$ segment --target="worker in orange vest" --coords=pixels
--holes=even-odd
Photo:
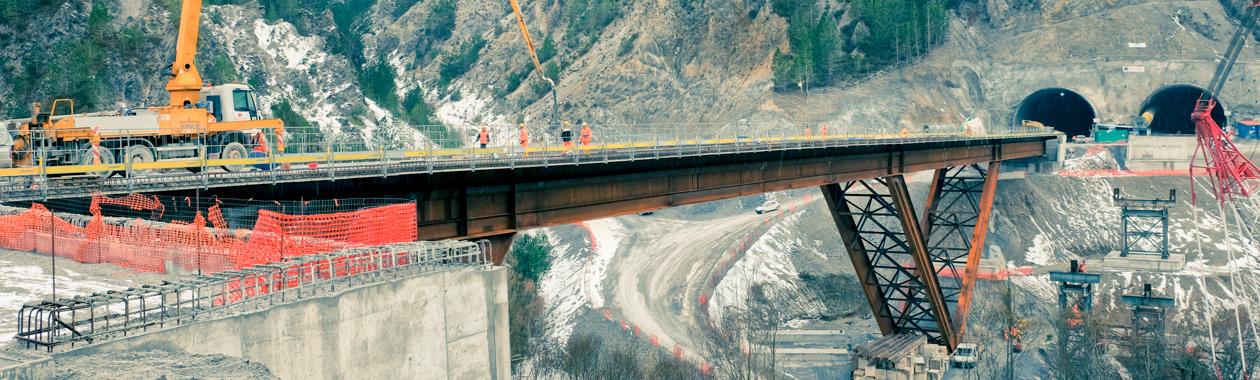
[[[519,130],[519,143],[523,153],[523,157],[528,157],[529,134],[524,123],[520,123],[518,128]]]
[[[253,147],[252,152],[265,154],[269,152],[268,142],[265,135],[263,131],[259,131],[256,135],[256,142],[257,144]]]
[[[806,140],[811,140],[812,138],[812,132],[811,128],[807,127],[806,127],[804,131],[804,135]]]
[[[266,157],[270,150],[268,142],[264,132],[260,130],[255,136],[256,144],[251,150],[250,157],[253,158],[257,158]],[[265,164],[255,164],[254,167],[259,170],[270,170],[275,168]]]
[[[489,142],[489,134],[486,126],[483,125],[480,131],[478,136],[478,140],[480,145],[480,148],[485,149]]]
[[[588,123],[583,121],[581,132],[580,130],[579,140],[582,146],[584,152],[589,151],[589,146],[591,142],[593,137],[593,133]]]
[[[824,138],[825,139],[827,137],[828,133],[828,127],[826,123],[822,123],[820,126],[820,137]]]

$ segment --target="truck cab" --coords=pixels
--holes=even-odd
[[[950,358],[951,366],[955,368],[975,368],[980,349],[977,343],[960,343],[954,351]]]
[[[255,120],[261,119],[256,95],[252,88],[243,84],[225,84],[221,85],[204,87],[199,94],[199,99],[207,111],[212,114],[216,122],[229,122]]]

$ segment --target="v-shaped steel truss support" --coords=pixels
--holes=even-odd
[[[997,163],[992,163],[985,169],[977,165],[936,171],[928,197],[923,220],[917,218],[905,180],[901,175],[823,186],[823,192],[882,334],[915,333],[925,335],[932,343],[944,345],[951,350],[956,346],[964,326],[985,237],[996,183]]]

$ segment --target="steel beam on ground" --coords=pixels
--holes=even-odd
[[[914,333],[924,335],[934,344],[949,345],[954,339],[943,297],[933,272],[919,269],[932,267],[903,177],[897,175],[868,180],[861,180],[823,186],[824,195],[875,316],[883,334]]]

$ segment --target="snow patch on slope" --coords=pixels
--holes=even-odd
[[[249,78],[251,86],[258,91],[260,107],[267,114],[272,105],[288,100],[293,110],[329,136],[339,136],[331,139],[339,142],[344,137],[361,138],[371,148],[382,140],[399,140],[409,144],[425,141],[414,134],[408,134],[396,120],[393,114],[367,101],[358,88],[357,79],[344,73],[354,72],[346,58],[326,52],[326,41],[320,36],[302,36],[292,24],[282,21],[269,23],[261,18],[257,10],[234,5],[217,5],[207,7],[208,18],[217,21],[206,23],[202,36],[225,47],[227,58],[238,69],[240,78]],[[383,126],[390,126],[389,132],[383,134],[375,129]]]
[[[6,260],[0,260],[0,336],[10,337],[16,334],[18,311],[24,303],[50,298],[52,294],[49,275],[42,267],[31,265],[18,265]],[[125,287],[94,280],[85,279],[83,275],[66,270],[64,275],[57,276],[57,298],[64,298],[106,291],[123,289]]]
[[[574,325],[573,321],[583,306],[587,305],[583,284],[582,284],[584,268],[586,261],[581,255],[575,255],[570,253],[582,251],[573,249],[572,245],[557,238],[553,230],[549,228],[540,230],[554,244],[553,252],[559,255],[553,258],[551,267],[540,280],[539,295],[548,306],[545,319],[550,326],[547,330],[547,342],[567,342]]]
[[[1052,245],[1050,243],[1050,239],[1043,233],[1034,236],[1033,245],[1032,245],[1025,254],[1025,260],[1036,265],[1045,265],[1050,264],[1054,257]]]
[[[586,290],[586,294],[593,308],[604,308],[603,283],[606,277],[609,264],[620,246],[620,242],[626,235],[626,227],[615,219],[608,218],[587,222],[586,224],[593,236],[595,243],[594,251],[590,257],[589,263],[583,272],[585,277],[583,281]]]
[[[801,295],[803,284],[799,283],[799,274],[791,258],[791,254],[806,243],[796,232],[794,226],[803,214],[798,212],[786,217],[757,239],[750,247],[747,253],[732,266],[716,287],[711,298],[708,310],[711,320],[721,320],[723,311],[729,308],[740,309],[747,304],[750,290],[757,285],[762,285],[772,297],[779,298],[776,302],[799,303],[791,308],[810,313],[820,312],[823,307],[805,300],[809,298]]]
[[[558,237],[557,228],[572,228],[567,227],[546,228],[541,230],[554,245],[553,252],[552,265],[540,281],[539,293],[547,306],[547,315],[545,319],[548,325],[546,341],[557,344],[565,344],[572,334],[575,320],[584,307],[601,308],[604,304],[602,285],[604,281],[610,261],[620,246],[621,241],[626,235],[626,227],[614,218],[585,222],[594,240],[595,249],[582,244],[585,240],[577,240],[577,245]]]

